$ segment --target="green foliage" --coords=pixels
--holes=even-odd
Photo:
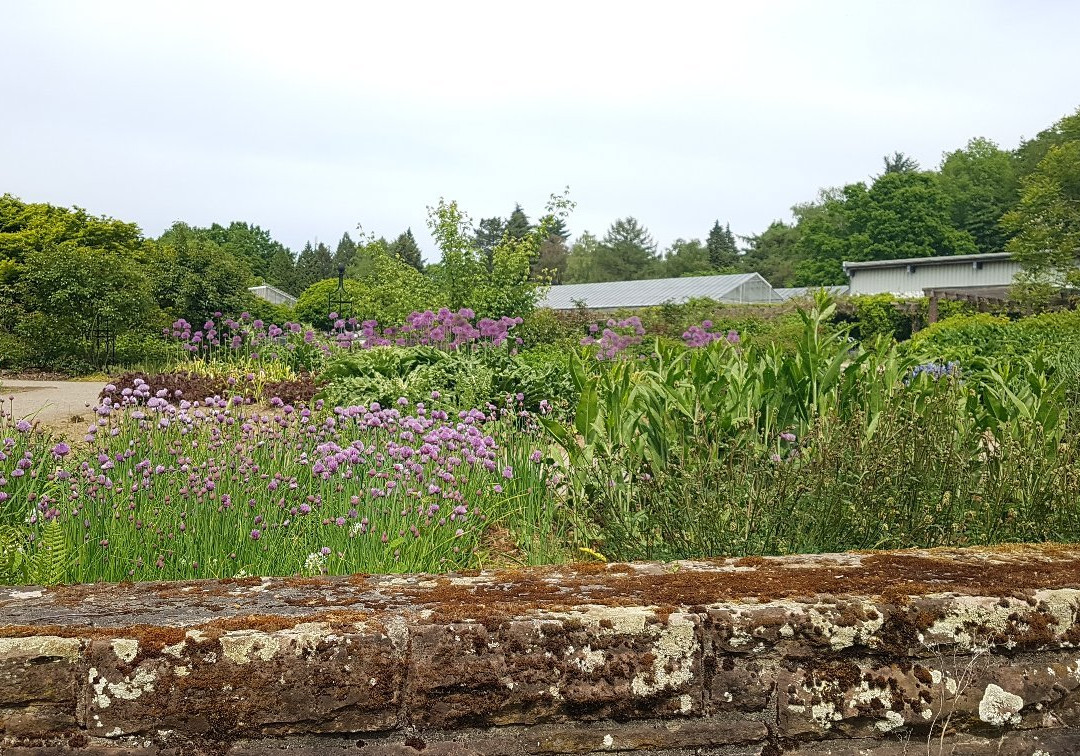
[[[531,348],[539,345],[566,344],[574,347],[586,333],[587,326],[595,321],[595,317],[583,308],[569,311],[557,311],[546,308],[537,308],[525,316],[521,325],[514,332],[519,334],[526,346]]]
[[[244,264],[258,277],[266,277],[271,263],[275,256],[282,251],[289,252],[284,246],[273,239],[268,231],[256,225],[235,221],[226,227],[216,223],[207,228],[190,228],[191,232],[208,240],[216,245],[224,252]]]
[[[991,369],[975,367],[941,377],[912,371],[924,354],[900,352],[890,338],[854,349],[844,328],[830,327],[833,304],[820,298],[813,311],[801,314],[802,330],[793,353],[785,357],[775,348],[733,347],[724,341],[685,351],[658,345],[652,358],[592,364],[575,359],[570,367],[580,394],[572,429],[550,420],[543,423],[559,448],[577,531],[586,543],[615,558],[669,558],[711,554],[748,554],[991,542],[1032,538],[1073,538],[1080,533],[1080,517],[1071,502],[1079,492],[1076,475],[1060,473],[1060,463],[1077,468],[1077,451],[1059,451],[1066,430],[1061,382],[1046,378],[1038,361]]]
[[[391,254],[382,241],[374,241],[364,246],[362,253],[366,261],[361,279],[345,278],[343,283],[347,299],[352,301],[351,312],[338,312],[342,317],[355,317],[358,321],[375,320],[384,325],[398,325],[412,312],[441,306],[440,296],[432,281],[402,259]],[[338,288],[338,278],[328,278],[309,287],[298,298],[295,317],[322,330],[328,330],[332,325],[328,318],[330,297]]]
[[[414,403],[457,410],[492,407],[506,407],[510,398],[510,406],[538,411],[542,399],[555,406],[572,392],[566,353],[559,351],[536,351],[520,355],[512,355],[504,349],[492,348],[473,351],[460,350],[449,352],[423,346],[408,347],[378,347],[338,356],[328,364],[322,375],[327,384],[320,396],[331,403],[344,406],[376,402],[388,407],[403,397]]]
[[[597,246],[592,261],[595,270],[590,276],[590,280],[603,281],[616,281],[645,279],[656,276],[659,259],[657,255],[656,244],[646,228],[633,217],[617,219],[609,228],[605,236]]]
[[[681,277],[693,275],[705,275],[715,273],[711,252],[697,238],[688,241],[680,238],[674,241],[665,254],[660,274],[664,277]]]
[[[1080,311],[1063,311],[1037,315],[1016,320],[984,314],[963,315],[946,318],[917,333],[905,347],[909,351],[922,353],[939,360],[966,363],[977,358],[999,364],[1039,357],[1049,360],[1058,360],[1058,355],[1080,353]]]
[[[565,280],[568,264],[569,252],[563,236],[553,233],[541,242],[535,259],[530,266],[531,276],[534,280],[559,284]]]
[[[337,268],[333,255],[325,244],[319,243],[313,246],[309,241],[302,250],[297,259],[295,270],[295,278],[297,290],[302,291],[320,281],[337,275]]]
[[[706,244],[709,266],[715,270],[721,270],[734,266],[738,260],[739,252],[734,236],[731,231],[729,224],[722,227],[717,219],[708,235]]]
[[[847,283],[840,263],[847,261],[897,259],[975,253],[977,249],[971,235],[953,227],[947,199],[938,185],[935,174],[910,172],[888,172],[877,178],[868,190],[863,183],[848,185],[840,193],[824,194],[820,207],[806,216],[804,229],[798,243],[803,259],[797,270],[796,285],[833,285]]]
[[[172,319],[183,318],[193,323],[201,323],[218,311],[238,313],[249,308],[254,298],[246,289],[252,282],[252,273],[247,264],[228,253],[205,234],[182,223],[176,223],[160,237],[157,243],[149,245],[148,258],[155,272],[150,283],[155,298]]]
[[[441,261],[430,268],[431,279],[450,309],[470,308],[480,317],[522,316],[533,309],[541,291],[541,283],[532,279],[532,266],[538,255],[542,243],[549,238],[556,219],[565,217],[574,206],[567,195],[552,195],[547,207],[547,214],[523,238],[516,238],[507,231],[491,251],[490,261],[477,243],[468,216],[453,202],[440,201],[435,207],[429,208],[429,228],[442,253]]]
[[[24,203],[8,193],[0,197],[0,260],[22,261],[25,255],[34,251],[40,252],[65,242],[74,247],[98,249],[118,254],[131,253],[138,247],[141,240],[139,226],[109,218],[92,216],[80,208],[63,208],[41,203]]]
[[[390,254],[398,258],[412,267],[419,271],[423,271],[424,267],[421,251],[410,228],[396,238],[395,240],[389,247]]]
[[[798,225],[790,225],[775,220],[764,232],[744,238],[747,244],[746,251],[739,260],[739,272],[758,272],[775,287],[787,287],[794,286],[796,268],[800,261],[800,249],[798,244],[802,231]]]
[[[885,336],[900,341],[910,337],[912,330],[912,318],[910,314],[901,310],[897,299],[888,294],[857,296],[850,299],[855,315],[855,327],[852,334],[862,340],[871,340],[879,336]]]
[[[107,326],[117,333],[128,331],[144,333],[155,330],[160,324],[148,282],[135,262],[121,254],[98,248],[76,247],[69,242],[26,254],[19,284],[23,306],[30,312],[18,322],[16,331],[26,344],[34,345],[36,362],[76,367],[89,358],[88,332],[97,317],[100,326]]]
[[[1005,247],[1021,263],[1028,283],[1041,284],[1055,287],[1080,285],[1080,274],[1077,270],[1077,257],[1080,250],[1080,139],[1051,147],[1032,173],[1022,180],[1020,203],[1002,218],[1002,226],[1014,235]]]
[[[479,220],[474,235],[476,245],[480,251],[481,256],[490,271],[492,265],[492,258],[495,246],[499,243],[506,231],[506,223],[502,218],[492,217]]]
[[[347,269],[353,262],[359,249],[357,244],[352,239],[348,232],[345,232],[339,241],[333,257],[333,262],[335,269],[339,266],[345,266]]]
[[[515,204],[515,208],[507,220],[505,234],[516,240],[520,241],[526,238],[531,232],[533,228],[529,221],[520,204]]]
[[[1036,171],[1039,164],[1046,156],[1051,148],[1071,142],[1080,141],[1080,107],[1075,112],[1058,120],[1048,128],[1038,133],[1033,139],[1024,141],[1016,151],[1021,176],[1025,176]]]
[[[564,279],[564,283],[589,283],[597,281],[596,276],[600,274],[595,264],[599,243],[597,238],[586,230],[575,242],[571,247],[568,255],[566,273]]]
[[[333,324],[329,319],[329,299],[338,289],[338,278],[330,278],[314,284],[303,291],[299,297],[295,309],[296,318],[301,322],[311,325],[320,330],[330,330]],[[370,294],[370,287],[358,281],[346,278],[343,283],[346,296],[351,299],[357,312],[366,310],[366,302]]]
[[[882,174],[905,173],[913,173],[919,171],[919,164],[915,159],[898,150],[890,156],[888,155],[883,158],[884,169]]]
[[[268,283],[291,294],[297,290],[298,283],[296,272],[295,262],[290,251],[284,248],[277,250],[269,263],[265,278]]]
[[[940,168],[939,184],[949,204],[952,223],[957,229],[966,231],[972,236],[979,251],[985,253],[1004,251],[1008,235],[999,222],[1002,217],[1018,200],[1019,177],[1017,162],[1013,154],[1001,149],[991,140],[977,138],[969,141],[965,148],[946,154]]]
[[[33,366],[35,359],[35,351],[32,345],[15,334],[0,331],[0,370],[21,370]]]

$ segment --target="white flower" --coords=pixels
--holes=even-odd
[[[317,573],[321,574],[327,557],[318,552],[314,552],[309,554],[304,563],[304,571],[310,573]]]

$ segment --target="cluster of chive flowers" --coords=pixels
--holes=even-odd
[[[316,339],[316,332],[297,323],[288,322],[281,326],[265,322],[244,311],[238,319],[226,318],[219,322],[209,318],[200,329],[182,318],[173,322],[170,327],[163,329],[163,336],[178,341],[184,350],[194,355],[206,356],[223,349],[235,352],[269,348],[273,350],[282,347],[290,351],[296,350],[299,344],[312,344]],[[214,316],[219,319],[222,313],[218,312]]]
[[[621,320],[609,319],[604,327],[595,323],[589,325],[589,335],[580,340],[581,345],[590,347],[595,346],[597,350],[596,355],[599,360],[612,360],[636,346],[640,345],[645,334],[645,330],[639,317],[632,316]]]
[[[274,411],[251,410],[216,395],[196,400],[154,391],[142,380],[123,392],[110,385],[77,452],[66,442],[54,443],[27,422],[0,418],[0,514],[17,504],[16,518],[34,525],[58,520],[79,553],[71,555],[75,565],[117,562],[121,570],[91,579],[138,579],[200,575],[267,574],[263,555],[307,545],[304,555],[290,559],[291,569],[273,568],[277,574],[410,568],[410,551],[438,556],[438,565],[420,563],[427,569],[467,567],[486,520],[485,508],[509,486],[523,485],[498,434],[521,432],[520,397],[509,396],[506,408],[487,407],[451,413],[403,398],[388,408],[375,403],[341,407],[281,405]],[[542,453],[536,449],[522,456],[543,468]],[[210,554],[197,542],[200,537],[220,544]]]
[[[437,311],[412,312],[401,326],[381,328],[376,320],[366,320],[362,322],[359,336],[365,348],[380,346],[428,346],[449,350],[455,350],[473,345],[490,346],[500,346],[511,342],[516,345],[521,345],[523,340],[512,335],[511,331],[523,322],[521,317],[481,318],[476,320],[476,313],[467,307],[454,311],[442,308]]]
[[[735,330],[721,331],[713,331],[714,323],[710,320],[705,320],[701,324],[689,327],[682,335],[683,343],[690,348],[697,348],[707,346],[715,342],[724,341],[732,345],[740,343],[740,336]]]

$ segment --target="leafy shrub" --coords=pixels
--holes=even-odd
[[[567,311],[559,311],[548,308],[537,308],[525,316],[518,332],[526,347],[534,347],[553,344],[576,344],[587,332],[588,326],[596,321],[596,315],[583,308]]]
[[[322,377],[329,382],[319,395],[330,403],[342,405],[369,404],[374,401],[386,406],[404,397],[411,403],[423,402],[430,406],[464,409],[490,405],[505,406],[508,397],[512,397],[515,406],[535,411],[540,409],[542,401],[552,404],[558,401],[558,392],[566,390],[570,382],[566,361],[548,361],[545,353],[532,353],[528,357],[512,354],[504,349],[463,350],[448,352],[425,346],[409,347],[379,347],[342,355],[331,361]]]
[[[145,370],[161,370],[167,366],[172,358],[172,350],[169,344],[157,335],[126,331],[117,335],[115,345],[115,364],[126,366],[138,366]]]
[[[33,348],[15,334],[0,332],[0,369],[7,370],[19,370],[33,366]]]
[[[1080,349],[1080,311],[1060,311],[1022,318],[1016,320],[983,314],[956,316],[939,321],[915,335],[907,346],[908,351],[929,353],[942,360],[969,360],[978,356],[992,361],[1022,357],[1028,357],[1039,354],[1048,359],[1060,352],[1071,352]]]
[[[332,323],[329,319],[329,298],[338,288],[338,279],[326,279],[310,286],[299,296],[295,310],[298,321],[311,325],[320,330],[330,330]],[[347,297],[353,301],[355,309],[363,311],[369,289],[366,285],[351,279],[345,279],[343,284]],[[364,312],[359,312],[358,319],[370,317]],[[357,313],[346,313],[350,318]]]

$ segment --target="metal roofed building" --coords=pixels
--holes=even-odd
[[[253,295],[271,303],[290,307],[294,307],[298,300],[296,297],[273,286],[268,284],[264,284],[259,286],[249,287],[248,289]]]
[[[707,298],[726,303],[777,303],[785,301],[759,273],[741,274],[560,285],[552,286],[538,306],[559,310],[574,310],[581,302],[587,310],[611,310],[655,306],[667,303],[681,304],[691,299]]]
[[[1007,253],[984,253],[986,254],[960,255],[842,263],[849,278],[850,293],[854,295],[888,293],[906,297],[921,297],[927,289],[984,287],[1009,287],[1022,267]]]

